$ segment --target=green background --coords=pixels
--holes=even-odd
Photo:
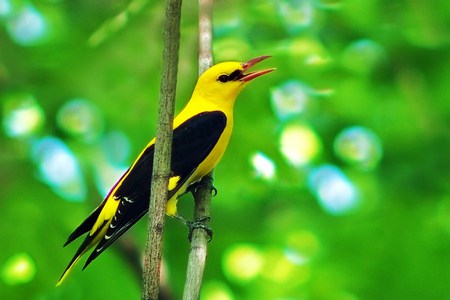
[[[260,55],[273,55],[258,68],[277,67],[276,71],[254,81],[241,93],[235,107],[235,130],[227,152],[214,174],[218,195],[213,199],[211,224],[215,235],[210,245],[201,299],[324,299],[341,300],[372,299],[450,299],[450,90],[450,2],[446,1],[257,0],[251,1],[214,1],[214,61],[244,61]],[[165,5],[159,1],[116,1],[0,0],[0,96],[2,129],[0,133],[0,299],[138,299],[140,294],[139,262],[145,244],[146,220],[142,220],[83,272],[81,262],[62,286],[53,287],[79,244],[61,248],[68,235],[95,208],[114,181],[155,134]],[[190,96],[197,76],[197,2],[185,1],[183,7],[177,101],[178,112]],[[186,228],[176,220],[166,219],[163,283],[175,300],[182,296],[189,247]],[[178,207],[184,217],[192,216],[192,196],[184,195]]]

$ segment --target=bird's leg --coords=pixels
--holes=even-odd
[[[192,235],[194,230],[197,229],[201,228],[201,229],[205,230],[208,236],[208,242],[212,240],[213,235],[213,231],[212,230],[208,225],[207,223],[210,221],[210,217],[205,217],[192,221],[187,220],[183,217],[177,214],[177,215],[172,216],[182,222],[183,224],[187,226],[189,231],[187,236],[189,241],[193,240],[192,239]]]
[[[187,225],[189,221],[187,220],[183,217],[177,214],[172,216],[172,217],[176,219],[185,225],[187,226],[189,225]]]
[[[187,189],[186,191],[191,193],[194,194],[198,191],[197,190],[204,186],[205,186],[213,193],[213,197],[215,197],[216,196],[218,192],[217,188],[214,187],[213,182],[213,178],[209,176],[205,176],[200,180],[191,184]]]

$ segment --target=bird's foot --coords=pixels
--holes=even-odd
[[[205,230],[208,236],[208,242],[210,242],[211,241],[213,236],[213,232],[211,228],[206,224],[210,221],[210,217],[204,217],[200,218],[195,221],[190,221],[179,215],[174,215],[173,217],[177,219],[187,226],[189,231],[188,230],[188,235],[187,237],[190,242],[192,241],[192,237],[194,229],[200,229],[198,228]]]
[[[189,231],[188,236],[188,240],[190,241],[192,240],[192,236],[195,229],[202,229],[207,233],[208,237],[208,242],[212,241],[213,233],[212,229],[208,226],[208,222],[210,221],[210,217],[203,217],[194,221],[187,221],[186,224],[188,227]]]
[[[213,182],[213,178],[209,176],[205,176],[199,181],[192,184],[187,188],[187,192],[192,192],[190,193],[195,194],[199,189],[204,187],[208,188],[213,195],[211,196],[215,197],[217,195],[218,191],[216,187],[214,187]]]

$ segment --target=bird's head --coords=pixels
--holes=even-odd
[[[194,92],[203,98],[209,99],[212,101],[229,101],[233,102],[239,93],[251,80],[275,70],[274,68],[251,72],[247,72],[250,67],[271,56],[261,56],[243,63],[239,62],[227,62],[216,64],[203,73],[199,78]]]

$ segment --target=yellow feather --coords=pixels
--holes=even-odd
[[[91,236],[96,233],[99,227],[103,225],[105,221],[111,221],[113,217],[116,213],[120,201],[113,198],[113,194],[112,192],[107,200],[105,205],[95,223],[89,233]]]
[[[170,191],[174,189],[177,185],[177,184],[179,181],[181,177],[179,176],[176,176],[169,178],[168,189]]]

